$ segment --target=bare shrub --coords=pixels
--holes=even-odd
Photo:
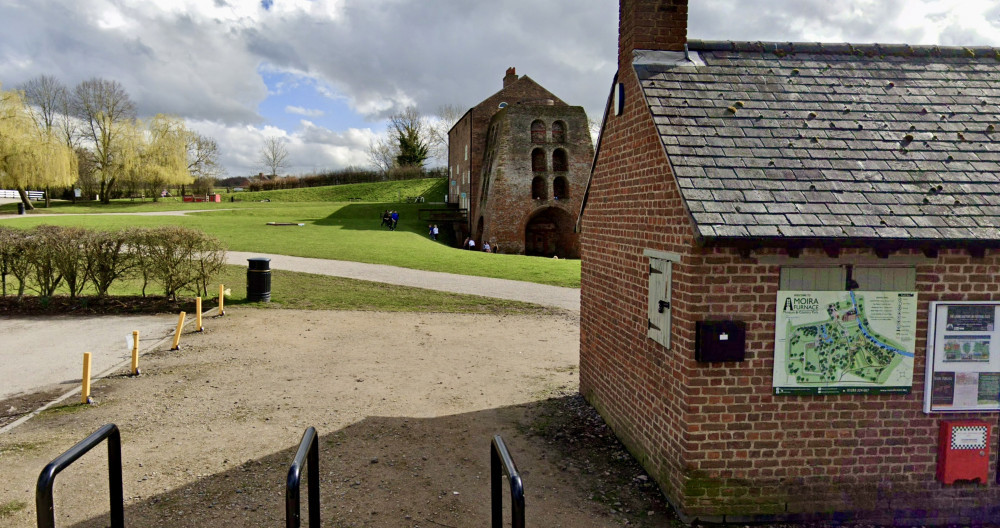
[[[137,251],[138,239],[141,231],[134,229],[124,229],[117,231],[96,231],[89,234],[84,243],[85,258],[88,275],[93,283],[99,297],[106,296],[109,288],[115,281],[128,276],[138,265]]]
[[[3,296],[7,296],[7,276],[11,275],[18,280],[18,297],[23,295],[29,267],[23,257],[26,235],[25,231],[0,226],[0,282]]]
[[[69,290],[70,298],[75,298],[82,291],[88,280],[88,269],[85,249],[86,241],[94,233],[84,228],[74,227],[68,227],[46,226],[46,236],[40,242],[48,246],[47,251],[51,253],[55,271],[59,274]],[[54,290],[49,295],[54,294]]]
[[[59,255],[54,246],[61,234],[59,227],[48,225],[40,225],[30,231],[26,239],[28,243],[23,246],[24,251],[23,257],[30,266],[29,272],[30,280],[28,287],[43,297],[52,297],[63,278],[57,263]]]
[[[203,289],[207,291],[207,283],[211,276],[220,270],[225,260],[225,254],[220,241],[200,231],[177,226],[165,226],[146,230],[138,238],[137,251],[141,273],[144,279],[143,294],[147,283],[151,280],[162,286],[166,297],[172,300],[176,300],[178,292],[188,288],[200,294]]]

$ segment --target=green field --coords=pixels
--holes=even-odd
[[[450,247],[453,241],[443,237],[434,243],[427,235],[428,222],[419,220],[420,210],[445,207],[427,202],[443,199],[443,179],[348,185],[267,192],[272,202],[252,201],[265,193],[232,193],[242,201],[215,203],[181,203],[176,201],[146,202],[118,200],[109,205],[59,203],[50,209],[38,208],[35,214],[0,220],[0,224],[21,229],[42,224],[68,225],[104,229],[114,229],[129,226],[179,225],[202,230],[221,239],[229,250],[278,254],[382,264],[417,269],[524,281],[568,287],[580,287],[580,261],[463,251]],[[219,211],[192,213],[186,216],[114,215],[96,213],[153,212],[204,209]],[[380,227],[380,216],[385,209],[395,209],[401,214],[396,232]],[[380,201],[300,201],[304,196],[335,196],[342,200],[360,197]],[[426,203],[398,203],[393,200],[397,197],[426,196]],[[303,226],[267,226],[268,222],[306,224]],[[14,212],[16,204],[0,206],[1,212]],[[40,213],[62,213],[57,216],[36,216]]]

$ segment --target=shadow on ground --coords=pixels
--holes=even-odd
[[[490,522],[489,451],[493,433],[502,433],[524,480],[528,526],[598,527],[603,526],[666,526],[677,522],[657,489],[625,451],[593,409],[577,394],[520,405],[434,418],[369,417],[337,431],[319,431],[322,525],[348,527],[374,526],[403,527],[428,526],[459,527],[487,526]],[[241,463],[234,460],[230,470],[201,477],[195,483],[150,497],[132,497],[129,492],[129,482],[125,482],[126,526],[277,526],[284,523],[285,479],[302,431],[290,435],[286,450]],[[105,516],[78,523],[77,528],[105,527],[109,519]],[[308,524],[306,478],[303,474],[302,505],[303,526]],[[505,490],[505,510],[509,510],[509,496]],[[212,441],[206,438],[187,441]]]
[[[426,234],[426,229],[428,224],[438,223],[443,225],[445,222],[432,219],[434,212],[440,213],[449,212],[447,208],[441,205],[388,203],[364,203],[345,205],[326,217],[315,221],[316,225],[338,226],[343,229],[358,230],[389,230],[386,226],[382,225],[382,216],[385,211],[394,210],[398,212],[400,216],[397,230]]]

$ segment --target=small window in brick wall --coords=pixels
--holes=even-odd
[[[565,150],[560,148],[554,151],[552,157],[552,170],[556,172],[564,172],[568,171],[568,163],[567,154]]]
[[[552,141],[558,143],[564,143],[566,134],[566,127],[564,122],[560,121],[555,121],[552,126]]]
[[[680,254],[647,249],[643,255],[649,258],[648,279],[648,326],[647,337],[669,349],[670,345],[671,317],[671,301],[672,263],[680,261]]]
[[[531,142],[536,144],[545,143],[546,137],[546,127],[544,123],[540,120],[536,120],[532,122],[530,130],[531,136]]]
[[[566,177],[559,176],[554,179],[553,184],[553,197],[558,200],[564,200],[569,198],[569,188]]]
[[[535,176],[532,181],[532,199],[539,200],[543,200],[547,199],[546,186],[546,182],[544,178],[539,176]]]
[[[531,163],[533,172],[546,172],[546,158],[544,150],[540,148],[537,148],[532,151],[531,156]]]

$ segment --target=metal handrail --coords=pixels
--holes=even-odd
[[[491,491],[492,513],[492,528],[501,528],[503,521],[503,498],[502,494],[503,478],[506,477],[509,483],[511,499],[511,519],[513,528],[525,528],[525,512],[524,491],[521,478],[501,436],[495,434],[491,447]]]
[[[308,494],[309,524],[310,528],[320,528],[319,454],[317,434],[315,427],[308,427],[304,433],[299,447],[288,473],[286,489],[286,528],[297,528],[301,526],[300,509],[300,485],[302,465],[308,463]]]
[[[36,488],[37,528],[55,528],[55,518],[53,502],[53,490],[55,476],[104,440],[108,439],[108,464],[111,528],[124,528],[123,492],[120,431],[115,424],[107,424],[49,463],[40,473]]]

